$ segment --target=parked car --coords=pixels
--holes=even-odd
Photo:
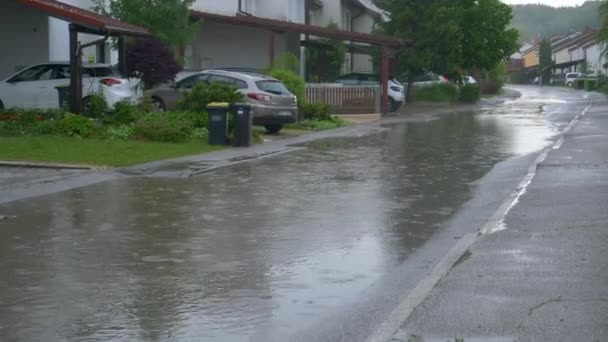
[[[417,88],[430,86],[438,84],[442,84],[449,83],[448,79],[440,75],[439,75],[430,72],[414,77],[414,87],[418,87]],[[407,73],[402,75],[397,78],[403,84],[407,84],[409,82]]]
[[[380,76],[376,74],[360,73],[352,73],[339,76],[334,82],[347,86],[374,86],[380,84]],[[400,82],[393,78],[389,78],[388,85],[389,111],[393,112],[397,111],[400,106],[405,102],[404,88]]]
[[[70,68],[69,63],[48,63],[35,65],[25,68],[0,83],[0,108],[7,108],[16,107],[29,109],[34,108],[59,108],[58,94],[56,86],[69,84],[70,76]],[[83,98],[86,107],[87,99],[91,94],[101,94],[106,100],[109,106],[113,106],[118,101],[131,101],[134,96],[132,82],[122,77],[110,64],[83,64]]]
[[[565,84],[570,87],[572,87],[575,81],[583,76],[582,75],[581,73],[567,73],[565,77]]]
[[[284,125],[295,122],[298,116],[297,99],[279,80],[262,74],[250,72],[238,72],[222,70],[206,70],[184,78],[172,85],[163,85],[150,90],[146,93],[152,100],[159,111],[170,110],[174,109],[185,91],[192,89],[194,85],[200,82],[225,84],[236,88],[244,97],[243,101],[252,106],[253,124],[264,126],[269,133],[278,133]]]

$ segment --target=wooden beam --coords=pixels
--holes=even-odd
[[[386,45],[382,45],[381,68],[381,90],[382,88],[381,95],[381,110],[383,115],[388,114],[389,110],[388,87],[388,82],[389,80],[388,75],[389,67],[388,48]]]
[[[72,113],[79,114],[83,112],[82,103],[82,56],[78,40],[78,27],[73,24],[69,24],[69,49],[70,57],[69,55],[70,65],[70,110]]]

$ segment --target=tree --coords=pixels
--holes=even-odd
[[[390,20],[380,24],[380,32],[402,38],[414,40],[412,48],[402,49],[397,52],[397,58],[400,69],[408,74],[408,102],[412,99],[414,77],[428,71],[433,71],[440,74],[455,73],[462,61],[461,44],[462,34],[459,26],[460,22],[459,18],[460,12],[456,1],[446,0],[384,0],[379,4],[391,14]]]
[[[511,7],[498,0],[457,0],[462,8],[460,27],[462,34],[462,68],[469,71],[474,70],[491,70],[501,62],[506,60],[518,50],[518,31],[508,28],[512,17]]]
[[[552,47],[550,42],[546,39],[541,42],[539,49],[539,73],[541,77],[541,81],[544,86],[550,84],[552,73],[553,60],[552,59]]]
[[[175,51],[179,51],[192,41],[198,29],[198,25],[190,20],[190,7],[195,0],[93,0],[94,6],[94,10],[121,20],[147,28],[164,43],[171,47]]]
[[[346,44],[342,40],[322,38],[315,41],[318,46],[314,47],[315,48],[310,47],[306,49],[306,63],[307,71],[314,75],[315,81],[332,81],[338,77],[341,73],[347,51]],[[332,19],[326,27],[336,29],[339,27]]]
[[[145,89],[149,89],[157,85],[165,82],[174,80],[176,75],[181,69],[181,65],[177,63],[171,50],[162,42],[156,39],[138,39],[133,43],[129,44],[126,51],[126,67],[128,76],[138,78],[143,82]]]

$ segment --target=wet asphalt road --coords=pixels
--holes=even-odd
[[[327,139],[305,144],[306,149],[264,160],[245,163],[191,178],[124,178],[36,198],[0,205],[0,214],[11,217],[0,222],[0,335],[5,341],[177,341],[364,340],[393,309],[401,298],[462,234],[476,230],[494,212],[509,191],[515,187],[532,159],[587,104],[583,93],[566,90],[525,87],[522,98],[468,113],[447,114],[428,122],[400,122],[392,119],[377,133],[361,137]]]

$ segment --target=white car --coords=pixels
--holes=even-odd
[[[573,86],[574,82],[578,79],[582,77],[582,74],[580,73],[567,73],[565,77],[565,85],[569,86],[569,87]]]
[[[417,88],[432,86],[438,84],[445,84],[449,83],[449,80],[443,76],[439,75],[430,72],[414,77],[414,81],[413,86]],[[408,83],[408,78],[407,74],[403,74],[398,78],[401,83],[406,84]]]
[[[14,107],[28,109],[36,108],[43,109],[59,108],[59,97],[56,87],[69,84],[70,80],[70,68],[69,63],[58,62],[34,65],[21,70],[0,83],[0,109]],[[107,64],[83,64],[83,98],[86,106],[87,97],[93,94],[101,94],[105,99],[110,107],[120,101],[133,101],[135,96],[132,81],[121,77],[119,73],[111,66]]]

